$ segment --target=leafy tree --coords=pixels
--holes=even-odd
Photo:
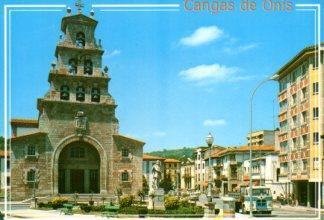
[[[165,192],[166,193],[170,192],[169,191],[174,189],[174,186],[172,180],[171,181],[170,175],[166,175],[164,179],[162,179],[159,185],[159,187],[163,188]]]
[[[0,138],[0,150],[4,150],[4,139],[1,135]]]
[[[145,195],[147,195],[149,191],[149,186],[147,181],[144,175],[143,176],[143,184],[142,182],[143,186],[142,184],[142,189]]]
[[[137,194],[140,198],[142,203],[144,200],[145,194],[144,190],[139,190],[137,193]]]

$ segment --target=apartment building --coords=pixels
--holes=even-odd
[[[279,89],[278,100],[280,109],[278,117],[280,129],[278,136],[280,151],[279,157],[280,167],[280,181],[286,183],[289,192],[293,193],[299,205],[316,206],[316,190],[318,186],[322,187],[323,193],[322,169],[323,143],[320,137],[323,132],[323,111],[319,110],[323,108],[323,50],[320,50],[321,59],[319,59],[318,52],[318,48],[314,46],[310,46],[303,49],[277,71],[274,77],[279,82]]]
[[[244,161],[249,160],[250,156],[249,152],[250,148],[249,146],[241,146],[237,147],[230,147],[222,150],[211,155],[212,161],[211,159],[211,164],[213,168],[214,173],[213,178],[214,183],[213,188],[219,188],[221,195],[225,195],[229,192],[235,191],[237,187],[244,183],[243,174],[243,165]],[[274,146],[252,146],[252,157],[255,158],[262,156],[266,154],[274,151]]]
[[[168,158],[164,160],[165,174],[166,175],[168,175],[173,183],[174,183],[174,189],[180,189],[180,168],[181,162],[178,160],[170,158]]]
[[[251,143],[252,145],[253,146],[274,146],[275,144],[275,131],[273,130],[258,130],[260,131],[255,131],[247,135],[247,144],[249,147]],[[251,136],[251,140],[250,142],[250,138]]]
[[[203,191],[207,189],[207,179],[205,175],[205,154],[208,148],[209,147],[197,147],[195,151],[195,185],[196,183],[195,189],[199,191]]]
[[[195,190],[195,161],[190,158],[188,158],[181,162],[181,169],[180,173],[181,177],[181,190],[184,191],[190,192]]]
[[[253,185],[257,185],[266,186],[270,188],[273,198],[275,199],[282,194],[282,195],[286,195],[285,187],[284,183],[279,182],[280,166],[278,158],[279,151],[272,151],[261,157],[253,158],[252,161],[252,179]],[[247,186],[249,182],[250,160],[245,160],[243,163],[243,180]]]

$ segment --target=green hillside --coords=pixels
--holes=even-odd
[[[171,158],[179,160],[183,160],[185,158],[194,158],[194,150],[197,148],[191,147],[182,147],[184,148],[176,149],[169,149],[171,150],[164,149],[160,151],[156,151],[148,152],[148,154],[149,154],[165,158]]]

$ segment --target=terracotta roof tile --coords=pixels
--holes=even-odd
[[[10,123],[12,124],[10,125],[18,125],[33,126],[38,126],[38,124],[39,124],[37,119],[24,119],[20,118],[22,119],[11,119]]]
[[[171,158],[167,158],[167,160],[166,158],[164,162],[167,163],[180,163],[180,161],[176,159]]]
[[[160,157],[152,155],[147,154],[143,154],[143,160],[163,160],[164,162],[165,158]]]
[[[234,152],[232,153],[239,152],[246,152],[250,150],[250,146],[242,146],[238,147],[230,147],[220,151],[211,155],[212,158],[215,158],[226,154],[229,153]],[[273,146],[252,146],[252,151],[275,151],[275,147]]]

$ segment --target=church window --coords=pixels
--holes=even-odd
[[[77,101],[81,101],[81,102],[85,100],[85,90],[82,86],[78,86],[80,87],[77,87],[76,95],[76,99]]]
[[[122,148],[122,157],[128,157],[129,156],[129,152],[128,149],[124,148],[123,150]]]
[[[77,32],[76,39],[76,43],[77,47],[82,48],[84,48],[85,44],[85,36],[83,32],[79,32],[78,34]]]
[[[92,88],[91,95],[91,101],[94,102],[100,102],[100,90],[97,88]]]
[[[129,175],[127,171],[125,170],[126,171],[122,172],[122,181],[129,181]]]
[[[84,74],[87,75],[92,75],[93,71],[93,65],[91,60],[85,60],[84,65]]]
[[[36,171],[33,169],[32,169],[28,171],[27,174],[27,182],[34,182],[35,181]]]
[[[63,85],[62,87],[61,85],[60,94],[60,99],[63,100],[69,100],[69,87],[65,85]]]
[[[81,147],[75,146],[71,148],[70,151],[70,157],[73,158],[84,158],[85,156],[85,151],[84,147]]]
[[[68,70],[70,74],[75,75],[77,74],[77,63],[75,59],[70,59],[69,61]]]
[[[27,154],[28,156],[32,156],[36,155],[36,147],[33,145],[29,145],[27,148]]]

